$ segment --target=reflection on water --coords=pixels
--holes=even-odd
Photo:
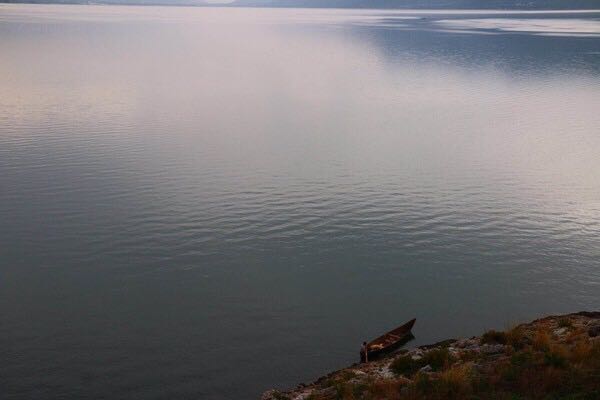
[[[493,30],[512,32],[523,32],[554,36],[575,36],[600,37],[600,22],[594,20],[563,18],[531,19],[519,18],[486,18],[482,19],[464,19],[442,20],[436,22],[451,29],[470,29],[469,33],[486,32]]]
[[[597,308],[600,290],[600,127],[599,53],[597,37],[598,13],[409,12],[4,5],[0,7],[0,145],[1,339],[0,381],[10,398],[55,397],[135,397],[254,398],[270,385],[290,386],[355,360],[359,344],[416,315],[416,344],[466,334],[543,314]]]

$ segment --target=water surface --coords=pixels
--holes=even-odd
[[[359,343],[416,316],[415,344],[477,333],[546,314],[599,308],[600,292],[600,12],[391,11],[234,9],[82,6],[0,5],[0,356],[0,384],[4,398],[137,398],[252,399],[271,386],[288,387],[356,361]]]

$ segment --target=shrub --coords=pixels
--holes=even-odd
[[[439,371],[450,365],[454,360],[447,348],[440,348],[438,349],[434,349],[427,352],[418,360],[414,360],[409,356],[402,356],[393,361],[390,365],[390,369],[395,373],[399,375],[412,376],[422,368],[428,365],[432,368],[433,371]]]
[[[369,391],[372,396],[377,399],[396,399],[399,397],[401,389],[405,386],[405,381],[401,380],[382,380],[375,382],[369,387]]]
[[[469,365],[463,365],[449,369],[440,376],[438,388],[438,393],[445,398],[452,399],[450,398],[465,399],[472,391],[472,372]]]
[[[551,340],[551,339],[547,332],[540,330],[538,330],[535,335],[533,341],[533,345],[534,349],[541,351],[548,351],[550,346]]]
[[[596,342],[592,344],[589,348],[587,352],[583,357],[583,362],[586,366],[597,370],[598,375],[600,375],[600,342],[596,340]],[[600,378],[598,381],[600,382]]]
[[[509,330],[506,334],[506,338],[507,344],[512,345],[515,349],[519,350],[523,348],[531,342],[527,336],[523,328],[519,327],[516,327]]]
[[[368,385],[367,385],[363,383],[355,384],[352,390],[354,398],[361,398],[365,392],[367,392],[369,388]]]
[[[558,326],[562,328],[570,328],[574,325],[572,325],[572,321],[568,318],[567,317],[563,317],[558,320]]]
[[[422,373],[418,373],[415,378],[414,381],[414,387],[416,388],[417,392],[422,394],[426,394],[430,391],[431,387],[431,380],[429,376],[429,375]]]
[[[510,361],[511,366],[518,367],[528,367],[534,364],[534,354],[530,351],[521,351],[512,355]]]
[[[289,400],[289,398],[288,396],[283,394],[280,392],[277,391],[272,394],[272,397],[277,400]]]
[[[426,353],[421,360],[423,366],[430,365],[434,371],[438,371],[444,368],[449,366],[454,360],[454,359],[447,348],[441,348],[432,350]]]
[[[354,400],[354,393],[353,386],[352,384],[340,382],[335,384],[334,387],[336,391],[336,399],[341,400]]]
[[[565,356],[561,354],[557,351],[551,351],[544,354],[544,361],[545,365],[551,366],[557,368],[565,368],[567,365],[567,361]]]
[[[514,353],[511,357],[510,362],[501,370],[501,380],[504,380],[510,383],[518,381],[520,377],[525,370],[533,368],[536,363],[536,358],[534,353],[529,350],[525,350]]]
[[[348,381],[356,377],[356,375],[355,373],[351,371],[346,370],[341,373],[341,379],[344,381]]]
[[[507,344],[507,337],[506,333],[498,331],[492,330],[485,332],[481,339],[481,343],[484,344]]]
[[[417,372],[421,367],[420,360],[414,360],[409,356],[401,356],[393,361],[390,365],[390,368],[395,374],[400,375],[410,376]]]
[[[579,341],[572,347],[570,356],[571,360],[576,363],[583,362],[588,359],[592,350],[592,344],[587,341]]]

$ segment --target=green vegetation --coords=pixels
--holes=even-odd
[[[558,326],[561,328],[572,328],[573,325],[570,319],[568,318],[563,318],[565,317],[558,319]]]
[[[492,345],[503,345],[501,352],[489,353],[477,350],[440,347],[399,355],[389,364],[389,368],[396,376],[392,377],[373,374],[357,374],[348,370],[340,372],[327,380],[328,387],[309,396],[309,400],[482,400],[600,400],[600,340],[592,339],[588,336],[585,324],[575,325],[571,321],[561,320],[543,321],[526,327],[516,327],[506,332],[488,331],[480,339],[481,344]],[[562,328],[569,328],[569,334],[554,332]]]
[[[439,371],[448,366],[453,362],[453,358],[450,354],[447,348],[432,349],[426,353],[420,358],[415,360],[409,355],[405,355],[398,358],[393,362],[391,363],[390,368],[393,372],[399,375],[412,376],[421,369],[429,365],[433,371]]]
[[[507,334],[503,332],[492,330],[485,332],[481,339],[481,343],[484,344],[506,344],[508,341]]]

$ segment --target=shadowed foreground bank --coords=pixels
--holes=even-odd
[[[547,317],[517,326],[505,332],[489,331],[480,336],[468,339],[450,340],[401,352],[368,364],[357,364],[330,374],[309,385],[302,385],[288,392],[269,391],[263,394],[262,400],[389,399],[507,399],[556,399],[585,400],[600,399],[600,312],[582,312],[574,314]]]

